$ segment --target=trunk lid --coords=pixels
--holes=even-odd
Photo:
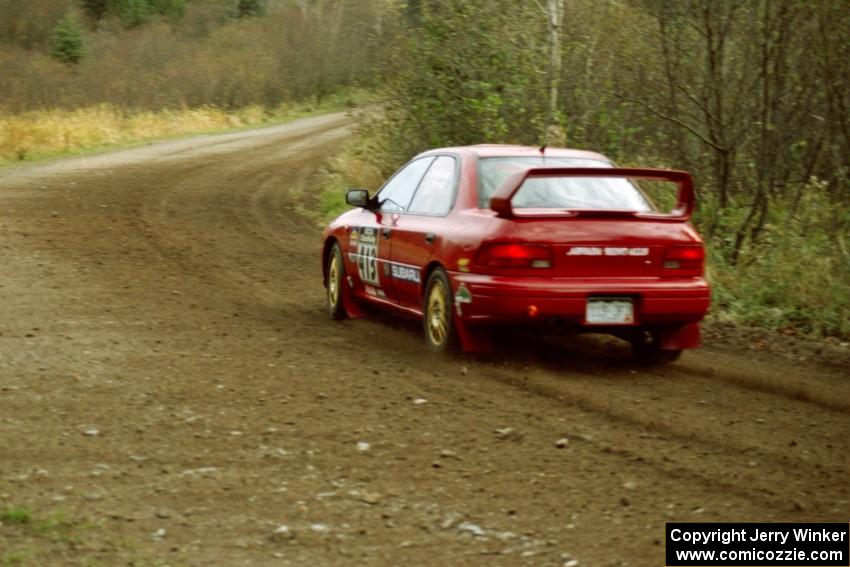
[[[549,247],[552,255],[552,267],[545,270],[545,274],[556,277],[653,277],[686,275],[679,271],[674,271],[664,267],[665,257],[670,248],[678,246],[701,246],[701,240],[694,228],[688,222],[677,222],[606,218],[566,218],[544,217],[501,220],[493,232],[494,238],[488,239],[488,243],[505,242],[524,243]],[[544,270],[527,269],[522,271],[522,275],[545,275]]]

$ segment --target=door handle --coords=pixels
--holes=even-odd
[[[391,229],[387,228],[383,228],[381,232],[384,239],[389,239],[391,235]]]
[[[433,242],[436,238],[436,234],[432,232],[430,232],[425,235],[425,241],[429,244],[433,243]]]

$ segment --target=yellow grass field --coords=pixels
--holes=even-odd
[[[236,110],[227,110],[210,106],[189,109],[139,110],[128,110],[105,104],[72,110],[52,110],[34,111],[13,115],[0,115],[0,166],[25,161],[182,135],[220,131],[280,122],[314,113],[340,110],[353,104],[352,99],[360,97],[362,93],[340,93],[317,104],[307,102],[281,105],[272,109],[256,106],[250,106]]]
[[[34,111],[12,116],[0,116],[0,163],[25,160],[99,147],[124,144],[145,140],[189,133],[227,129],[260,124],[271,117],[260,107],[250,107],[232,112],[210,107],[181,110],[141,111],[136,112],[120,110],[110,105],[103,105],[73,110]]]

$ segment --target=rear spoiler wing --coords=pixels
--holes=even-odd
[[[516,217],[511,202],[514,196],[527,179],[547,177],[606,177],[669,181],[677,184],[679,188],[676,208],[671,213],[647,213],[631,211],[566,211],[575,216],[629,216],[642,219],[686,221],[691,217],[694,207],[695,196],[692,177],[688,172],[676,170],[639,168],[532,168],[518,172],[507,179],[491,196],[490,207],[502,218]]]

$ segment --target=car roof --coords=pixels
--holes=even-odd
[[[480,158],[499,157],[537,157],[541,155],[541,146],[527,146],[503,144],[480,144],[475,145],[436,149],[428,151],[424,155],[434,152],[471,152]],[[560,157],[589,159],[610,162],[607,157],[599,153],[590,151],[562,148],[546,147],[542,155],[549,157]]]

